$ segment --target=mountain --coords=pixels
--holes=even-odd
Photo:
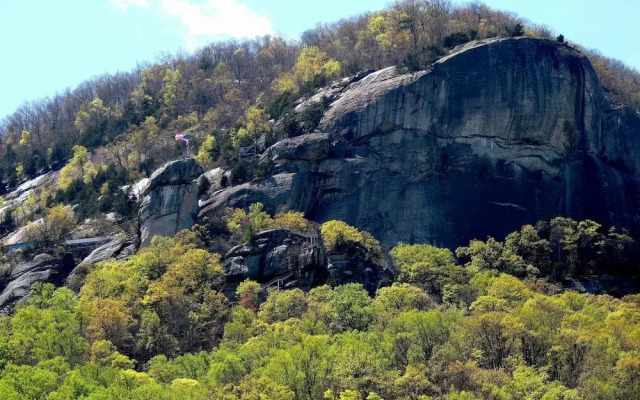
[[[14,400],[180,399],[269,400],[468,400],[491,399],[591,400],[640,398],[640,305],[639,296],[640,74],[613,60],[568,42],[547,29],[477,3],[453,7],[445,0],[402,0],[382,11],[315,27],[295,42],[275,37],[214,43],[188,56],[166,58],[131,73],[100,77],[50,99],[28,103],[0,123],[0,179],[4,187],[0,216],[0,398]]]
[[[455,249],[474,238],[490,236],[501,238],[521,226],[563,215],[576,219],[592,219],[609,226],[623,226],[639,232],[638,185],[640,177],[640,115],[608,100],[590,62],[579,52],[565,44],[533,38],[507,38],[470,42],[434,63],[429,70],[404,74],[395,66],[346,80],[322,90],[295,108],[299,114],[316,102],[325,102],[327,108],[318,126],[319,132],[284,140],[267,149],[260,161],[270,167],[268,177],[218,191],[204,203],[199,215],[213,215],[227,207],[245,207],[261,201],[269,212],[300,211],[319,223],[338,219],[372,233],[388,250],[399,242],[428,243]]]

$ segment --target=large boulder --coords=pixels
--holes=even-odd
[[[315,161],[327,158],[330,150],[330,142],[329,135],[322,133],[313,133],[283,140],[268,148],[260,159],[265,160],[269,160],[273,162],[280,162],[288,160],[298,160]]]
[[[126,258],[135,252],[135,244],[133,239],[118,235],[115,235],[106,243],[96,248],[78,264],[73,269],[66,278],[65,284],[75,291],[79,291],[88,272],[88,268],[94,265],[108,260]]]
[[[277,229],[262,232],[254,236],[250,242],[235,247],[228,251],[224,258],[224,266],[228,282],[237,282],[248,278],[263,283],[268,283],[278,277],[287,283],[295,281],[295,285],[306,289],[325,282],[327,277],[327,266],[324,248],[318,236],[313,235],[309,236],[300,234],[284,229]]]
[[[192,157],[168,162],[152,174],[142,191],[142,195],[145,196],[149,195],[152,191],[160,187],[166,186],[185,185],[191,184],[193,180],[203,174],[204,172],[203,168]]]
[[[376,262],[368,257],[367,251],[360,243],[354,242],[344,242],[336,245],[334,248],[327,252],[327,257],[328,263],[327,267],[329,276],[328,283],[334,286],[341,285],[348,283],[360,283],[373,296],[379,287],[390,284],[393,280],[394,275],[391,270],[381,263]]]
[[[331,93],[333,100],[319,124],[323,133],[278,142],[263,156],[274,161],[269,177],[219,191],[201,205],[200,216],[218,214],[226,207],[248,207],[251,203],[262,202],[269,213],[298,209],[317,222],[339,219],[373,234],[387,250],[399,242],[426,243],[453,248],[467,243],[471,238],[501,237],[521,226],[561,215],[579,219],[591,218],[605,225],[622,225],[640,234],[639,196],[640,168],[640,117],[636,112],[609,102],[589,61],[577,50],[554,41],[530,38],[506,38],[474,42],[459,48],[433,65],[432,69],[407,74],[394,67],[368,74]],[[329,137],[329,151],[322,148],[324,137]],[[308,151],[319,146],[323,151]]]
[[[39,282],[60,285],[74,266],[74,262],[73,257],[69,254],[59,257],[55,257],[48,254],[39,254],[32,261],[22,263],[13,268],[7,280],[8,282],[0,294],[0,314],[7,314],[12,308],[14,304],[28,296],[31,288],[34,284]]]
[[[145,247],[149,245],[153,237],[157,235],[173,237],[179,230],[192,228],[198,213],[198,187],[197,178],[205,172],[195,160],[189,158],[170,162],[153,173],[146,187],[143,191],[144,198],[141,204],[139,215],[140,238],[141,246]]]

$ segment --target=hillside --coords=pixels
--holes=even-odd
[[[479,40],[456,49],[449,55],[435,62],[430,70],[404,74],[393,66],[318,92],[315,97],[295,108],[298,116],[322,101],[327,108],[319,123],[319,133],[282,140],[267,150],[258,164],[268,169],[269,178],[230,187],[211,195],[199,213],[213,217],[227,206],[244,207],[261,201],[269,212],[296,210],[321,223],[337,218],[373,234],[387,250],[399,242],[429,243],[454,249],[474,238],[490,236],[501,238],[524,224],[531,224],[560,215],[580,219],[590,218],[608,226],[627,227],[633,234],[639,230],[638,197],[640,138],[640,116],[625,108],[617,109],[605,97],[599,81],[587,58],[571,48],[553,41],[529,38]]]
[[[454,7],[447,2],[405,0],[382,11],[316,27],[292,42],[274,36],[242,42],[213,43],[190,56],[169,57],[131,73],[100,77],[52,99],[28,103],[0,123],[0,237],[0,398],[14,400],[119,399],[330,400],[591,400],[640,398],[640,301],[640,257],[640,73],[570,42],[545,28],[477,3]]]

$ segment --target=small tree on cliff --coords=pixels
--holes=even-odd
[[[261,289],[260,284],[254,281],[247,279],[239,284],[236,291],[240,305],[255,312],[257,312],[259,305],[259,296]]]

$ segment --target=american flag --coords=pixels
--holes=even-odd
[[[175,140],[178,141],[184,141],[188,143],[189,141],[189,135],[176,134],[175,136]]]

